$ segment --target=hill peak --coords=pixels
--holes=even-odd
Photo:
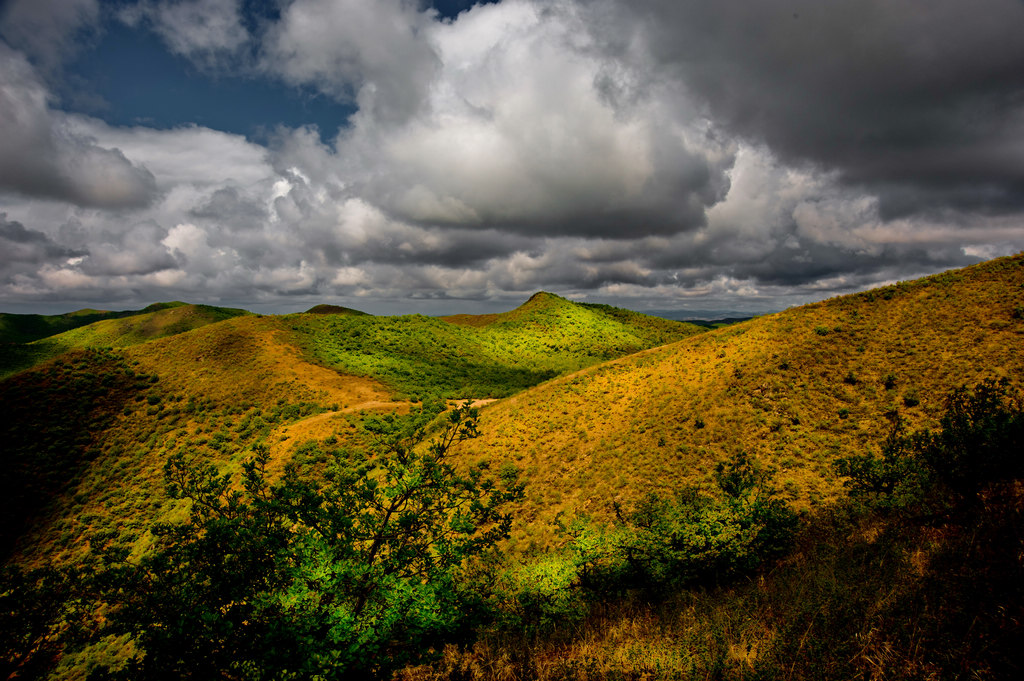
[[[555,294],[544,291],[539,291],[531,296],[527,301],[517,308],[517,310],[531,310],[539,308],[564,305],[573,303],[569,300]]]
[[[562,301],[569,302],[567,299],[552,293],[544,291],[538,291],[531,296],[525,303],[548,301]]]
[[[367,315],[368,313],[353,309],[341,306],[329,304],[318,304],[305,311],[305,314],[318,314],[322,315],[327,314]]]
[[[139,313],[150,313],[173,308],[188,306],[191,304],[180,301],[171,301],[167,302],[159,302],[151,304],[142,309]]]

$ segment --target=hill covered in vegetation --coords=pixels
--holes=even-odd
[[[433,317],[418,315],[387,317],[321,314],[289,315],[298,342],[314,361],[344,372],[374,377],[392,387],[398,394],[416,399],[432,394],[452,398],[501,398],[563,373],[700,333],[701,329],[693,325],[656,318],[611,307],[578,304],[548,293],[538,293],[514,311],[496,315]]]
[[[272,468],[279,471],[305,438],[355,437],[362,412],[409,409],[410,401],[434,397],[493,398],[520,390],[567,371],[697,333],[697,327],[609,309],[594,310],[545,293],[512,313],[504,325],[475,329],[424,316],[378,317],[330,307],[292,315],[253,315],[236,310],[177,304],[123,319],[105,320],[29,344],[53,357],[0,382],[5,399],[0,436],[14,436],[18,446],[5,451],[3,463],[18,466],[17,483],[44,492],[33,504],[34,530],[18,539],[14,530],[9,538],[29,560],[79,555],[90,546],[83,537],[109,534],[142,550],[148,543],[146,526],[167,509],[160,480],[164,463],[178,451],[236,470],[253,442],[268,442],[273,455]],[[97,346],[106,362],[123,367],[124,400],[93,403],[93,390],[104,386],[120,395],[121,374],[93,365]],[[63,433],[57,443],[24,435],[31,433]],[[87,421],[73,414],[90,414],[107,402],[113,406]],[[61,395],[44,410],[34,406],[50,393]],[[18,504],[12,505],[9,516],[18,516]],[[146,377],[140,387],[134,375]]]
[[[991,377],[1004,377],[1019,386],[1024,374],[1024,256],[1013,256],[917,280],[829,300],[754,319],[567,375],[484,408],[481,423],[482,437],[472,443],[470,450],[515,463],[525,471],[527,480],[526,531],[542,543],[551,537],[552,521],[563,510],[609,515],[613,502],[625,502],[653,489],[672,490],[687,482],[709,482],[717,462],[742,452],[778,469],[778,481],[788,499],[807,509],[834,497],[838,487],[831,463],[838,457],[873,449],[889,425],[884,415],[898,409],[910,427],[935,426],[947,391]]]
[[[49,635],[68,651],[51,678],[81,678],[90,666],[109,666],[114,678],[217,661],[235,677],[258,678],[267,670],[355,670],[370,677],[452,681],[457,678],[851,678],[893,668],[893,678],[949,677],[960,659],[983,676],[1005,672],[1020,633],[1020,488],[1005,451],[1019,451],[1024,334],[1024,256],[1017,256],[706,330],[540,292],[512,312],[490,315],[376,317],[328,307],[288,316],[234,315],[167,335],[170,325],[82,328],[60,355],[1,380],[3,465],[12,472],[3,511],[8,564],[44,570],[5,578],[0,600],[83,607],[92,631],[61,639],[72,610],[39,610],[45,628],[27,657],[46,665]],[[973,489],[958,488],[977,446],[999,463]],[[473,398],[483,404],[478,417],[468,406],[432,422],[438,399]],[[19,626],[36,611],[11,610],[0,631]],[[1007,598],[971,586],[997,583]]]

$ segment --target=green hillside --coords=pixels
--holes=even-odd
[[[452,398],[489,398],[506,396],[566,372],[690,336],[702,330],[697,327],[605,306],[580,305],[548,293],[537,293],[519,308],[504,314],[434,318],[417,315],[389,317],[326,315],[292,315],[292,325],[312,359],[343,372],[375,377],[401,393],[413,397],[436,394]]]
[[[62,353],[93,345],[113,349],[107,356],[154,380],[101,426],[90,427],[88,443],[72,441],[62,456],[77,460],[88,455],[93,465],[69,471],[62,485],[48,485],[45,490],[62,495],[46,501],[51,517],[22,538],[18,551],[34,562],[50,555],[76,556],[85,545],[70,539],[118,528],[114,534],[134,543],[162,508],[161,470],[169,455],[186,451],[196,458],[235,466],[253,442],[269,442],[278,470],[304,440],[338,434],[346,439],[358,433],[353,421],[362,411],[409,410],[409,399],[438,395],[486,398],[513,393],[567,371],[694,333],[697,328],[626,312],[578,305],[554,296],[541,295],[487,328],[466,327],[425,316],[377,317],[344,311],[282,315],[256,315],[202,306],[179,305],[121,320],[107,320],[25,346],[45,350],[58,358],[0,382],[0,386],[45,386],[73,395],[78,382],[103,383],[106,372],[78,369],[75,382],[62,383],[67,372],[53,374],[53,366],[63,366]],[[52,411],[15,411],[19,417],[0,421],[0,438],[15,432],[48,431],[60,416]],[[18,456],[31,462],[33,444],[28,440]]]

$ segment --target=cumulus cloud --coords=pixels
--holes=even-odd
[[[429,87],[439,61],[425,34],[433,24],[434,12],[419,10],[420,3],[409,0],[379,0],[372,2],[357,0],[295,0],[283,9],[280,21],[270,27],[264,39],[263,68],[294,85],[309,86],[339,99],[356,101],[360,109],[380,121],[401,121],[417,111]]]
[[[1,267],[0,300],[199,300],[283,311],[326,299],[377,312],[409,311],[452,312],[469,300],[502,309],[541,289],[638,308],[692,306],[753,311],[779,307],[964,264],[1024,248],[1024,226],[1020,223],[1021,93],[1018,5],[1008,0],[982,0],[987,11],[976,17],[951,0],[937,0],[931,12],[913,12],[910,0],[838,0],[834,3],[709,1],[515,0],[479,5],[445,21],[418,2],[298,0],[280,3],[280,16],[253,23],[238,1],[140,3],[120,16],[157,32],[170,49],[212,70],[226,68],[241,52],[256,56],[255,73],[357,104],[357,111],[334,140],[309,127],[275,129],[264,144],[189,123],[170,130],[112,126],[90,117],[55,112],[37,73],[22,54],[0,52],[0,181],[1,245],[13,256]]]
[[[119,149],[100,146],[91,138],[78,134],[63,115],[50,109],[48,92],[24,57],[0,44],[0,191],[14,191],[28,195],[71,202],[78,205],[117,208],[143,205],[153,199],[155,188],[153,177],[149,171],[132,163]]]
[[[694,116],[684,96],[670,86],[634,88],[641,76],[634,65],[614,61],[602,54],[575,8],[567,3],[536,4],[520,0],[507,0],[499,5],[476,6],[451,23],[435,23],[428,34],[441,62],[426,99],[415,115],[398,125],[386,125],[362,108],[336,143],[354,190],[397,217],[419,224],[495,228],[527,234],[592,234],[623,237],[690,230],[704,223],[704,209],[720,200],[729,186],[725,172],[731,164],[735,146],[717,137],[708,122]],[[613,91],[630,95],[614,98]]]

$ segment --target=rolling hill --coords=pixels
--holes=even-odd
[[[0,377],[25,369],[72,350],[102,347],[124,347],[176,334],[249,313],[241,309],[227,308],[173,302],[152,304],[143,310],[95,314],[89,310],[53,317],[41,317],[42,322],[17,320],[9,324],[13,331],[34,329],[36,334],[74,324],[67,330],[39,336],[28,342],[15,342],[5,347],[4,355],[0,362]],[[11,332],[7,337],[29,337],[33,334]],[[10,322],[10,318],[19,316],[8,315],[2,322]]]
[[[27,343],[83,326],[107,319],[116,319],[154,311],[153,308],[162,304],[157,304],[142,310],[112,311],[87,309],[56,315],[0,313],[0,343]]]
[[[415,315],[388,317],[322,314],[288,315],[299,342],[312,360],[337,370],[377,378],[404,396],[416,398],[434,394],[450,398],[490,398],[507,396],[563,373],[693,335],[703,330],[694,325],[656,318],[611,307],[578,304],[542,291],[514,310],[503,314],[474,316],[462,315],[438,318]]]
[[[517,463],[528,479],[523,534],[542,545],[550,539],[551,522],[560,511],[584,512],[607,517],[613,501],[627,502],[650,490],[668,491],[686,482],[707,482],[718,461],[741,450],[778,469],[777,479],[787,497],[806,509],[834,496],[838,486],[830,465],[837,457],[875,450],[888,426],[885,414],[897,408],[912,428],[935,425],[946,394],[953,387],[974,384],[987,377],[1005,377],[1019,387],[1024,374],[1024,256],[1017,256],[797,308],[713,331],[567,375],[485,407],[480,425],[484,436],[466,448],[467,456],[488,456]]]
[[[499,324],[473,328],[423,316],[376,317],[349,310],[319,307],[308,313],[266,316],[202,306],[179,305],[125,319],[103,321],[30,344],[47,349],[55,358],[0,382],[5,402],[18,400],[0,421],[0,435],[50,430],[64,408],[84,415],[68,421],[59,442],[46,444],[58,461],[41,472],[32,469],[39,456],[33,438],[24,437],[4,453],[4,463],[19,469],[18,484],[46,491],[26,513],[38,517],[37,530],[22,540],[19,551],[33,561],[52,554],[70,559],[87,546],[86,536],[124,540],[140,551],[146,546],[146,528],[155,517],[174,510],[163,506],[162,467],[168,456],[180,450],[235,470],[254,441],[270,443],[276,471],[306,438],[357,437],[358,414],[368,411],[408,409],[409,401],[429,396],[491,398],[517,391],[568,371],[699,332],[700,328],[616,310],[586,307],[546,294],[532,299]],[[96,383],[125,397],[94,414],[87,401],[92,392],[76,388]],[[43,412],[33,407],[48,391],[57,391],[68,404],[59,401]],[[5,511],[12,518],[19,513],[17,503]]]

